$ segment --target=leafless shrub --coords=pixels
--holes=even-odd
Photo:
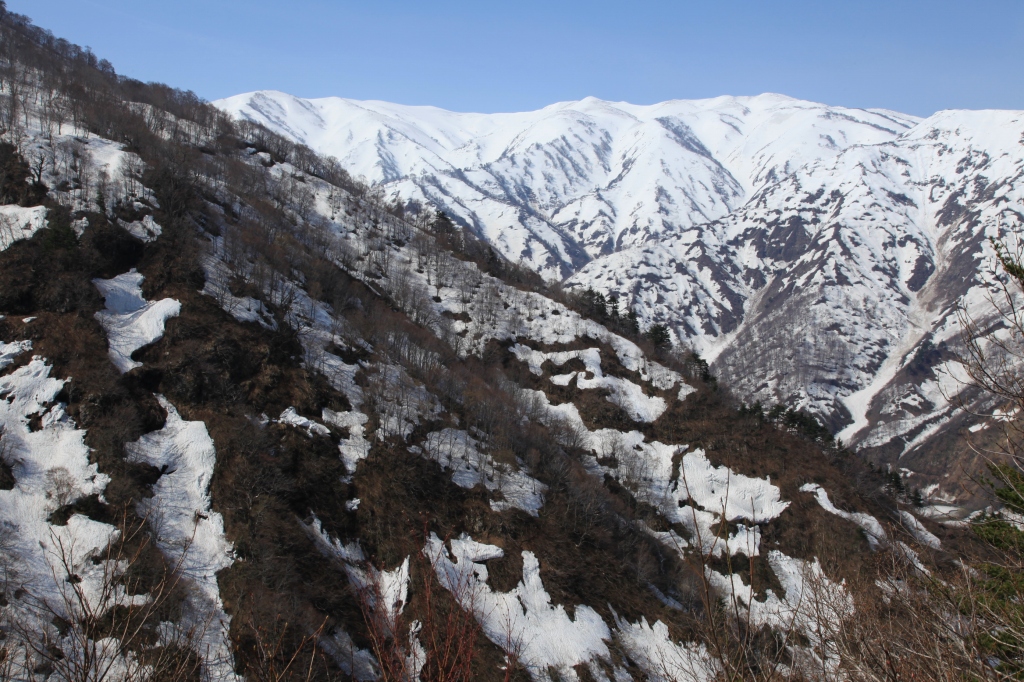
[[[69,470],[65,467],[55,467],[48,469],[45,476],[47,485],[46,497],[51,500],[55,510],[69,505],[77,496],[78,492],[75,479]]]
[[[393,611],[386,605],[379,581],[370,580],[358,595],[373,650],[380,666],[381,678],[384,682],[404,682],[418,678],[424,682],[468,682],[473,679],[472,664],[475,646],[480,630],[476,617],[473,596],[475,592],[470,576],[462,576],[446,595],[437,582],[431,564],[420,554],[414,565],[416,573],[420,575],[418,605],[423,620],[409,622],[406,608],[399,608]]]
[[[241,647],[245,653],[244,672],[246,679],[256,682],[309,682],[314,679],[322,678],[327,670],[326,658],[318,643],[327,624],[326,618],[316,629],[310,630],[302,623],[290,623],[279,614],[268,614],[266,608],[258,608],[251,599],[241,618],[240,629],[243,633]]]
[[[867,586],[855,592],[856,614],[838,624],[837,648],[841,662],[840,669],[848,679],[858,682],[925,679],[940,682],[1011,679],[997,671],[980,646],[984,638],[999,630],[1021,643],[1020,620],[1012,624],[1004,619],[1005,605],[986,604],[978,588],[977,579],[966,566],[941,578],[908,569],[902,556],[891,549],[878,555],[879,577],[876,590]]]
[[[170,628],[160,625],[175,602],[181,598],[180,562],[153,575],[142,568],[149,541],[142,523],[125,523],[101,555],[84,561],[98,567],[99,575],[81,576],[82,567],[75,536],[51,530],[51,584],[37,591],[28,588],[18,600],[12,625],[14,640],[24,648],[22,657],[13,664],[23,672],[49,670],[68,682],[85,682],[169,680],[183,681],[197,676],[201,663],[201,643],[210,622],[197,621]]]

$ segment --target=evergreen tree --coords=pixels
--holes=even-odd
[[[444,211],[437,209],[430,225],[432,231],[436,234],[441,234],[451,236],[457,234],[457,228],[449,216]]]
[[[670,348],[672,344],[670,333],[668,327],[664,324],[655,324],[647,331],[646,336],[656,348]]]
[[[639,320],[635,311],[631,310],[625,316],[624,325],[627,332],[635,336],[639,334]]]
[[[619,310],[619,300],[617,295],[611,292],[607,298],[607,306],[608,316],[614,319],[618,319],[620,315]]]

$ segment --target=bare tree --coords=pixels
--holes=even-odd
[[[972,310],[962,301],[957,310],[961,331],[961,339],[964,350],[958,357],[972,384],[1000,403],[1004,413],[1016,417],[999,419],[996,426],[1003,431],[1003,442],[995,449],[980,449],[981,454],[990,459],[1013,462],[1017,469],[1021,469],[1024,441],[1024,393],[1024,298],[1024,241],[1019,240],[1014,248],[997,241],[991,242],[1003,271],[988,278],[987,309]]]
[[[314,630],[307,630],[300,624],[290,623],[279,614],[268,615],[265,608],[258,609],[251,598],[241,622],[245,649],[248,655],[244,657],[244,672],[246,679],[256,682],[310,682],[326,669],[326,658],[318,643],[327,625],[326,617]]]
[[[138,196],[140,189],[140,180],[145,168],[145,164],[137,155],[130,153],[125,153],[122,157],[118,170],[118,181],[122,196],[126,200]]]
[[[0,214],[0,250],[6,249],[20,237],[22,232],[21,228],[12,217],[4,214]]]
[[[854,591],[856,606],[854,616],[837,623],[836,649],[840,660],[839,669],[844,678],[856,682],[888,682],[892,680],[934,680],[938,682],[965,682],[969,680],[1006,680],[1019,678],[999,669],[999,663],[986,653],[982,642],[995,631],[992,626],[1002,620],[1003,605],[988,603],[974,571],[965,565],[940,579],[908,567],[904,555],[893,546],[875,555],[880,575],[878,590],[864,584]],[[1013,629],[999,633],[1003,638],[1012,637],[1021,642],[1019,624]],[[1009,655],[1019,655],[1019,648],[1003,650]]]
[[[47,470],[45,477],[47,482],[46,498],[51,499],[55,509],[59,509],[67,505],[78,496],[78,491],[76,486],[75,479],[66,467],[55,467]]]
[[[423,619],[409,622],[406,608],[393,613],[385,604],[385,612],[380,607],[385,601],[379,581],[372,580],[360,591],[359,598],[373,649],[380,666],[383,682],[404,682],[417,679],[427,682],[468,682],[474,679],[472,665],[476,641],[480,632],[477,616],[474,584],[472,574],[461,574],[447,585],[449,596],[440,587],[429,559],[420,553],[414,566],[419,576],[419,610]]]

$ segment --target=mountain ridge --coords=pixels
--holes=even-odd
[[[513,261],[522,259],[548,277],[561,278],[588,260],[672,228],[684,228],[728,213],[771,174],[774,137],[742,153],[733,147],[745,118],[754,115],[753,128],[770,126],[773,115],[812,117],[821,112],[851,117],[858,111],[872,119],[862,132],[874,141],[881,130],[889,137],[897,131],[882,124],[908,127],[911,120],[894,121],[893,115],[826,107],[774,94],[751,97],[723,97],[704,100],[676,100],[650,105],[616,104],[592,98],[550,105],[538,111],[507,114],[462,114],[437,109],[330,98],[303,100],[278,93],[260,92],[219,101],[215,104],[234,115],[259,120],[316,150],[336,156],[345,166],[375,182],[419,185],[399,187],[399,191],[419,200],[438,202],[445,195],[456,198],[465,210],[452,207],[452,213],[480,231]],[[674,152],[664,177],[637,177],[632,168],[649,165],[651,154],[666,146]],[[812,157],[819,153],[813,148],[847,144],[831,127],[820,142],[799,141]],[[673,201],[659,203],[657,194],[639,199],[647,187],[665,186]],[[665,221],[644,208],[651,200],[667,213]],[[528,235],[511,238],[508,229],[515,221]],[[568,253],[578,244],[590,258],[571,258]],[[514,209],[526,210],[530,215],[512,216]],[[740,161],[749,158],[758,159],[748,168]],[[519,171],[534,178],[528,182],[516,175]],[[629,210],[641,213],[630,221]],[[410,116],[426,114],[420,121]]]

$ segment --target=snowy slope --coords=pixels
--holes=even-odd
[[[10,597],[0,590],[0,621],[28,599],[57,599],[69,589],[93,590],[100,572],[124,570],[96,560],[118,529],[75,512],[60,527],[55,511],[108,490],[129,499],[184,588],[147,641],[193,649],[203,680],[234,682],[260,673],[265,632],[280,652],[290,625],[301,649],[322,651],[353,679],[420,679],[434,635],[430,592],[437,583],[505,656],[510,675],[518,665],[534,680],[713,680],[724,674],[726,659],[690,631],[691,616],[718,598],[735,619],[774,629],[789,650],[786,667],[807,678],[835,664],[835,631],[852,607],[852,592],[828,576],[803,538],[796,544],[776,531],[791,524],[807,527],[806,509],[855,528],[880,521],[857,508],[832,475],[823,477],[841,510],[815,482],[814,504],[801,503],[792,477],[759,456],[722,459],[731,447],[671,427],[715,395],[711,384],[649,359],[642,347],[536,290],[523,290],[489,274],[472,260],[428,258],[439,246],[428,229],[367,208],[368,201],[254,148],[260,141],[242,137],[212,154],[265,183],[254,191],[204,177],[197,180],[197,249],[182,263],[157,198],[129,173],[120,145],[91,137],[97,166],[118,170],[140,220],[74,222],[82,243],[121,227],[141,242],[132,261],[70,273],[91,296],[92,309],[25,311],[0,325],[0,527],[0,570],[14,564],[25,584]],[[443,204],[514,257],[553,277],[576,276],[580,284],[620,256],[667,244],[664,259],[682,261],[696,238],[703,255],[680,271],[695,294],[685,317],[656,298],[665,270],[629,280],[645,323],[664,315],[676,332],[725,360],[778,277],[795,291],[836,284],[813,269],[823,258],[846,259],[834,266],[895,311],[903,299],[884,290],[929,253],[931,233],[907,242],[895,266],[880,271],[890,234],[910,233],[900,222],[817,257],[808,239],[799,255],[771,252],[778,237],[757,224],[761,202],[797,201],[820,169],[842,169],[857,197],[857,171],[877,148],[897,144],[916,121],[888,112],[848,111],[771,95],[639,107],[588,100],[525,114],[482,116],[337,100],[318,105],[275,94],[252,104],[279,130],[318,147],[332,144],[398,192]],[[113,389],[76,370],[76,384],[39,355],[84,310],[91,314],[92,348],[123,375]],[[125,393],[139,404],[139,431],[116,411],[113,429],[96,419],[92,406]],[[265,190],[276,199],[270,217],[283,240],[246,247]],[[849,388],[830,397],[872,428],[872,403]],[[346,274],[328,296],[310,268],[313,252]],[[53,565],[55,543],[78,537],[66,580]],[[706,588],[700,599],[675,570],[674,554],[691,565]],[[392,637],[403,675],[386,674],[379,633]],[[78,615],[58,613],[32,623],[49,638]],[[619,570],[618,538],[650,560]],[[91,209],[91,198],[54,188],[57,205]],[[507,375],[477,372],[495,352],[507,353]],[[173,141],[154,106],[128,105]],[[417,516],[425,520],[422,537],[390,544]],[[913,536],[940,542],[915,516],[900,517]],[[105,646],[134,666],[135,650],[108,637]],[[115,588],[108,605],[151,598]],[[3,262],[37,249],[38,238],[0,255]],[[126,497],[118,457],[139,480]],[[872,211],[871,182],[850,221]],[[27,241],[46,215],[35,210],[36,222],[11,235]],[[197,392],[178,381],[195,367],[202,377]],[[869,341],[896,312],[857,332]],[[836,211],[819,192],[807,211]],[[185,149],[207,148],[205,135],[191,134]],[[100,451],[107,428],[114,433],[113,451]],[[479,385],[464,383],[463,369],[481,375]],[[282,247],[296,250],[280,262],[270,257]],[[255,363],[238,372],[235,359],[245,355]],[[40,129],[31,144],[53,148]],[[823,595],[834,608],[810,612]],[[730,568],[743,555],[745,579]]]
[[[665,321],[679,339],[693,346],[749,401],[784,402],[819,414],[849,442],[900,456],[919,448],[950,423],[956,368],[940,367],[956,344],[955,305],[960,298],[983,301],[976,274],[993,266],[987,239],[1010,233],[1023,222],[1024,113],[1007,111],[945,111],[923,120],[887,111],[842,109],[773,95],[667,102],[645,107],[590,99],[552,105],[536,112],[485,115],[335,98],[303,100],[279,92],[257,92],[216,102],[218,106],[339,158],[344,166],[406,199],[431,202],[459,217],[515,262],[521,260],[549,278],[568,277],[568,284],[616,294],[630,302],[646,325]]]
[[[967,299],[975,311],[984,309],[985,290],[979,279],[995,267],[989,237],[1004,238],[1019,231],[1024,210],[1024,115],[1018,112],[941,112],[887,144],[852,147],[833,158],[820,160],[757,192],[745,206],[722,219],[696,227],[688,235],[625,251],[589,264],[569,281],[604,291],[630,291],[636,308],[646,322],[664,321],[703,354],[748,400],[781,401],[810,409],[841,429],[842,439],[872,448],[899,439],[898,456],[917,448],[950,416],[952,396],[959,391],[956,367],[945,365],[958,342],[956,302]]]

